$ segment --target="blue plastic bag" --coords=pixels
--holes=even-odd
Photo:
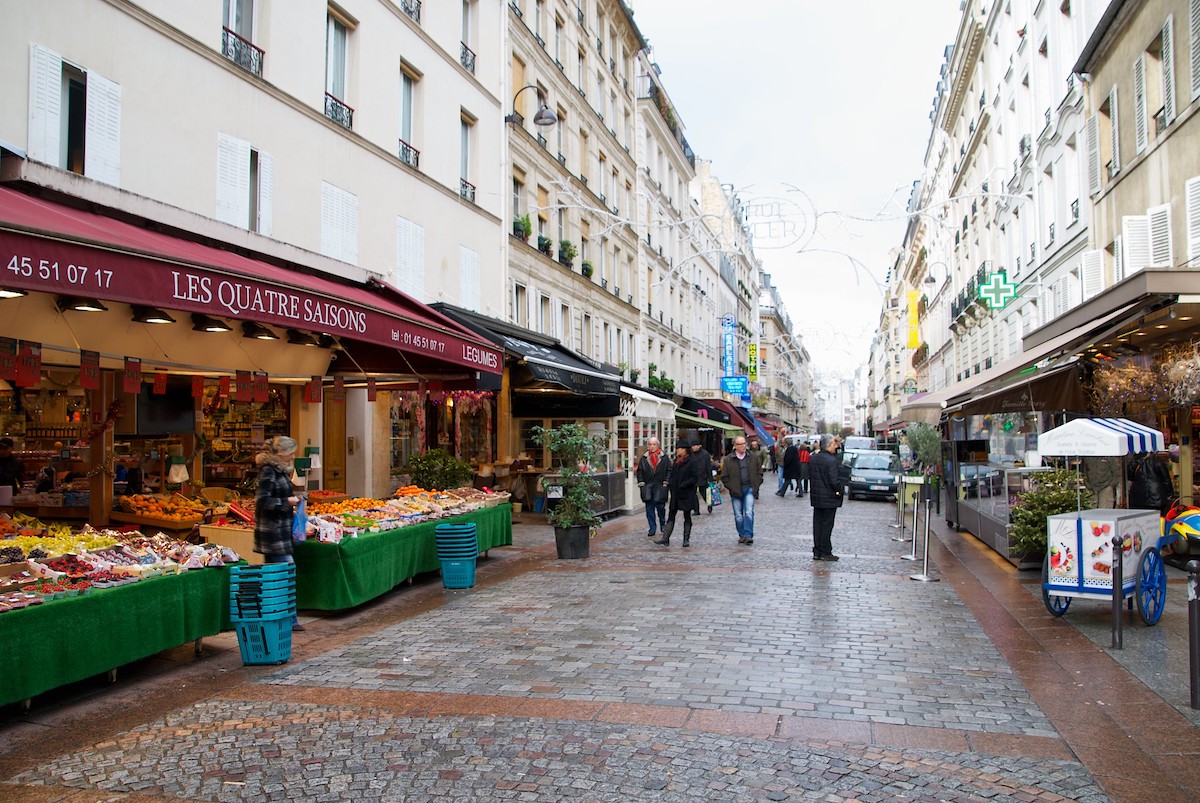
[[[295,509],[292,531],[292,536],[294,541],[306,541],[306,536],[307,515],[306,512],[306,500],[302,496]]]
[[[716,482],[710,482],[709,487],[711,494],[711,503],[713,507],[722,505],[722,499],[719,487]]]

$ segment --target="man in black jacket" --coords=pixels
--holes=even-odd
[[[841,439],[831,434],[822,434],[820,440],[820,450],[810,459],[810,502],[813,509],[814,561],[837,561],[839,557],[832,553],[831,537],[837,509],[842,505],[844,488],[839,474],[839,462],[835,454]]]

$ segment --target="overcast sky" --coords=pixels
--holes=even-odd
[[[919,177],[930,128],[929,116],[946,45],[952,44],[960,16],[960,0],[631,0],[635,22],[649,42],[665,88],[675,106],[696,156],[710,161],[720,182],[736,186],[742,201],[752,203],[757,252],[780,291],[797,333],[802,334],[817,371],[849,373],[866,360],[878,317],[890,251],[902,244],[905,208],[912,182]],[[769,231],[763,223],[781,210],[784,223]]]

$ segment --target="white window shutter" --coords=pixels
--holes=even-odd
[[[120,85],[93,72],[87,72],[87,96],[85,120],[85,177],[114,186],[120,186],[121,97],[122,93]]]
[[[1104,270],[1103,253],[1099,250],[1085,250],[1081,256],[1081,274],[1082,300],[1086,301],[1102,292],[1104,288]]]
[[[259,182],[257,204],[258,211],[257,232],[265,237],[271,237],[273,232],[273,160],[268,153],[258,151],[258,178]]]
[[[1136,153],[1141,154],[1145,150],[1148,144],[1147,127],[1147,114],[1145,88],[1145,53],[1138,56],[1133,65],[1135,132]]]
[[[1200,259],[1200,176],[1189,179],[1185,183],[1185,196],[1187,255],[1190,267],[1196,267],[1195,262]]]
[[[1092,114],[1087,118],[1085,131],[1086,137],[1086,171],[1088,186],[1088,195],[1093,196],[1099,193],[1101,189],[1101,167],[1099,143],[1099,120],[1097,114]]]
[[[321,253],[328,257],[352,264],[357,264],[357,196],[326,182],[322,182],[321,215]]]
[[[218,132],[217,161],[216,220],[245,229],[249,227],[249,193],[250,143],[232,136]]]
[[[1121,163],[1120,150],[1120,131],[1118,97],[1117,87],[1113,85],[1109,97],[1111,145],[1111,155],[1112,170],[1114,174],[1120,170]]]
[[[29,111],[27,154],[30,159],[59,167],[63,164],[60,149],[62,77],[62,62],[58,54],[42,46],[31,43],[30,60]]]
[[[1071,286],[1069,279],[1066,277],[1062,277],[1056,282],[1054,288],[1054,318],[1058,318],[1067,313],[1070,306]]]
[[[1044,287],[1039,291],[1037,309],[1039,316],[1039,326],[1044,325],[1052,320],[1053,314],[1052,310],[1053,304],[1053,297],[1052,288]]]
[[[1170,226],[1170,203],[1150,208],[1147,212],[1150,250],[1150,258],[1148,265],[1156,267],[1171,267],[1173,263],[1173,253]]]
[[[1149,221],[1147,216],[1122,216],[1123,260],[1122,278],[1127,278],[1146,267],[1150,262],[1150,248]]]
[[[1161,33],[1161,54],[1162,86],[1164,105],[1164,114],[1167,125],[1175,119],[1176,114],[1173,48],[1173,15],[1168,15]]]
[[[397,250],[396,284],[401,291],[418,300],[423,300],[425,295],[424,260],[424,230],[422,225],[398,216],[396,222]]]
[[[1122,237],[1121,235],[1115,235],[1113,243],[1113,264],[1114,284],[1122,281],[1125,276],[1125,267]]]
[[[1189,67],[1191,88],[1191,97],[1193,101],[1200,97],[1200,0],[1189,0],[1189,30],[1190,52],[1190,63]]]
[[[479,311],[481,304],[480,271],[480,256],[478,252],[464,246],[459,246],[460,272],[460,303],[464,308],[474,311]]]

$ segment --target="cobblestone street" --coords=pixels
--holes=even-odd
[[[282,800],[881,801],[885,800],[1190,801],[1200,796],[1198,732],[1187,709],[1186,594],[1181,571],[1173,570],[1163,625],[1148,631],[1131,615],[1123,655],[1101,643],[1105,607],[1081,605],[1059,621],[1043,609],[1033,573],[1018,573],[968,535],[946,532],[935,515],[931,569],[943,582],[922,584],[908,579],[922,564],[901,560],[912,545],[893,540],[894,505],[854,501],[839,513],[833,541],[838,563],[813,563],[809,501],[769,494],[775,477],[767,475],[753,546],[739,546],[727,504],[699,517],[689,549],[651,545],[640,513],[607,523],[585,561],[557,561],[548,526],[516,524],[513,544],[481,560],[477,588],[450,592],[432,577],[344,615],[305,618],[288,665],[243,668],[232,633],[208,639],[199,658],[186,647],[130,669],[113,685],[84,684],[0,720],[0,799],[33,801]]]

